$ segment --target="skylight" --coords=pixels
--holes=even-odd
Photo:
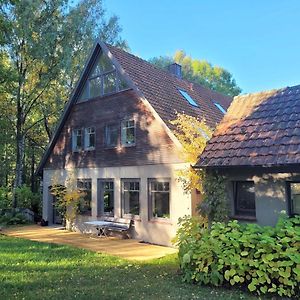
[[[199,106],[187,92],[183,90],[179,89],[179,91],[184,98],[189,102],[189,104],[193,105],[191,106],[199,107]]]
[[[226,110],[218,103],[214,101],[214,105],[224,114],[226,114]]]

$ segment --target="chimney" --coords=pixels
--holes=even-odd
[[[171,74],[180,79],[182,79],[181,65],[177,64],[178,63],[174,63],[168,66],[168,70]]]

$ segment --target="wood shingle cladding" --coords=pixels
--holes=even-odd
[[[68,119],[65,123],[57,142],[51,154],[45,167],[52,169],[70,167],[97,167],[139,165],[143,165],[159,163],[177,163],[182,161],[178,157],[178,150],[170,138],[160,124],[153,116],[144,104],[140,101],[132,90],[105,97],[91,100],[74,105]],[[72,151],[72,141],[71,134],[72,128],[83,128],[85,127],[93,127],[96,134],[95,149],[90,151]],[[130,147],[121,145],[121,133],[122,121],[134,119],[136,123],[136,143]],[[110,146],[106,144],[106,130],[107,125],[115,125],[118,132],[118,141],[116,146]]]
[[[201,156],[197,164],[200,167],[224,167],[247,166],[267,166],[272,167],[293,165],[300,163],[300,85],[297,86],[253,94],[249,94],[235,97],[225,117],[216,130]]]
[[[36,172],[41,175],[43,168],[88,167],[119,166],[165,163],[175,163],[182,162],[178,155],[178,148],[181,146],[172,131],[173,127],[169,122],[176,118],[176,112],[183,112],[194,117],[205,118],[208,125],[214,128],[224,115],[214,104],[216,102],[226,109],[229,105],[232,99],[219,93],[215,92],[196,84],[178,78],[166,71],[160,70],[149,63],[135,56],[117,48],[98,41],[95,45],[75,89],[66,106],[60,122]],[[116,89],[115,93],[108,95],[101,93],[101,96],[82,100],[89,75],[99,55],[104,55],[111,60],[119,79],[124,81],[127,90],[123,91]],[[117,122],[121,123],[124,119],[128,121],[133,117],[137,118],[135,125],[136,129],[135,147],[105,147],[104,137],[107,131],[104,127]],[[95,146],[93,151],[72,151],[72,130],[81,128],[85,132],[86,128],[95,128]],[[186,91],[197,105],[191,105],[178,90]]]

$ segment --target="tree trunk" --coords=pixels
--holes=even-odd
[[[24,161],[25,143],[25,138],[24,134],[22,134],[20,130],[19,133],[17,128],[16,151],[17,149],[16,158],[16,167],[15,178],[13,195],[13,199],[12,206],[14,210],[17,206],[16,191],[16,189],[22,185],[23,181],[23,165]]]

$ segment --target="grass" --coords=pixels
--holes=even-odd
[[[193,285],[182,282],[181,277],[178,273],[178,266],[176,256],[172,255],[167,257],[146,262],[133,263],[120,258],[62,245],[42,243],[0,235],[0,299],[90,299],[181,299],[257,299],[257,297],[239,291]]]

